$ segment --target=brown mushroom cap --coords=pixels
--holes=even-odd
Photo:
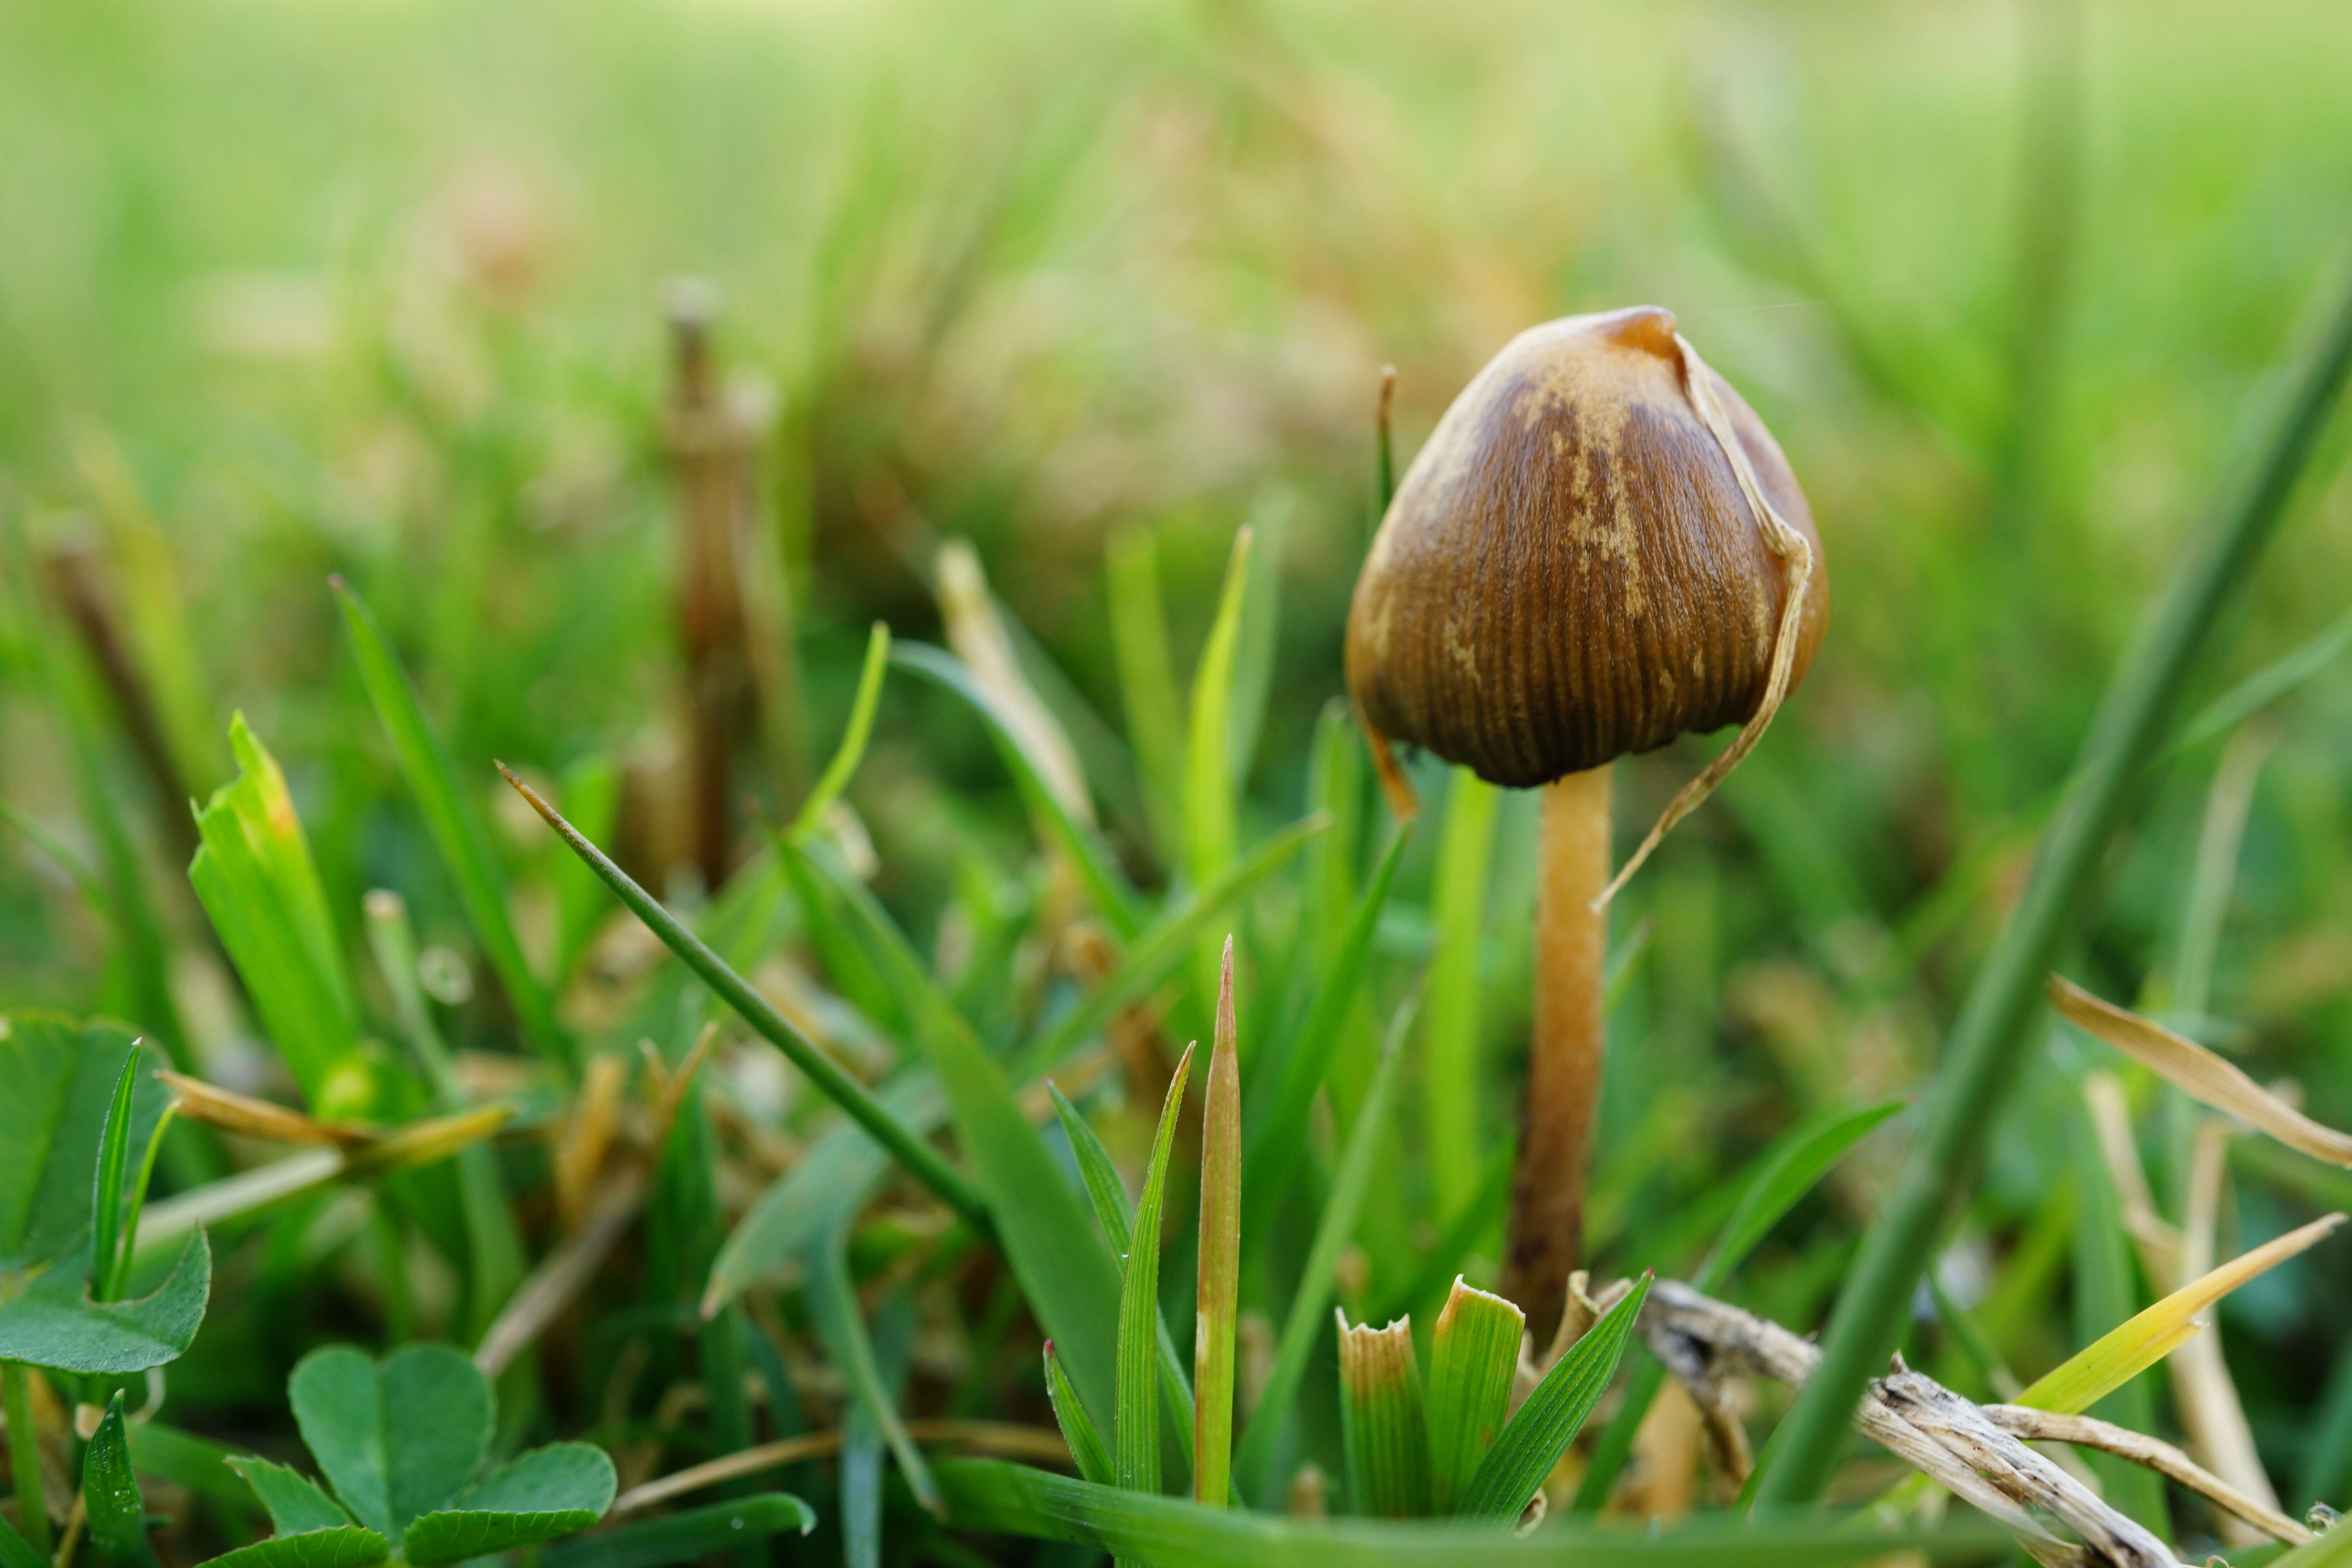
[[[1679,351],[1672,314],[1653,306],[1557,320],[1520,333],[1461,392],[1404,476],[1356,584],[1347,636],[1347,681],[1368,722],[1390,738],[1419,744],[1499,785],[1534,786],[1672,740],[1751,719],[1764,699],[1786,593],[1782,572],[1723,447],[1703,422],[1684,381],[1687,363],[1706,377],[1768,500],[1813,550],[1790,687],[1804,676],[1826,628],[1830,595],[1811,510],[1776,441],[1729,384]]]

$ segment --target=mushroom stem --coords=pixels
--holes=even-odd
[[[1503,1294],[1521,1307],[1537,1344],[1548,1343],[1563,1309],[1570,1274],[1579,1265],[1591,1145],[1605,1061],[1603,995],[1607,915],[1593,903],[1611,876],[1611,764],[1556,780],[1543,789],[1534,973],[1533,1027],[1512,1199]]]

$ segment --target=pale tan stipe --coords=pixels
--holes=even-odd
[[[1542,792],[1532,1033],[1510,1213],[1511,1218],[1503,1294],[1526,1311],[1538,1343],[1547,1343],[1561,1318],[1570,1274],[1580,1263],[1583,1206],[1593,1126],[1605,1058],[1602,997],[1608,921],[1594,894],[1609,880],[1612,764],[1556,780]]]

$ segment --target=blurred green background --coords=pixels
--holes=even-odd
[[[807,687],[802,742],[820,760],[839,728],[869,620],[934,640],[937,544],[971,539],[1093,777],[1116,844],[1156,879],[1102,586],[1107,540],[1153,538],[1180,672],[1192,668],[1236,524],[1258,525],[1265,725],[1246,782],[1245,839],[1298,814],[1313,718],[1340,688],[1339,628],[1373,514],[1372,412],[1381,363],[1395,364],[1401,463],[1477,365],[1525,324],[1638,300],[1663,304],[1776,430],[1814,505],[1836,594],[1826,651],[1761,750],[1620,901],[1619,931],[1652,932],[1616,1028],[1598,1232],[1633,1235],[1806,1108],[1917,1086],[2106,675],[2184,534],[2217,495],[2352,235],[2352,14],[2340,2],[1566,5],[1554,0],[898,3],[18,0],[0,6],[0,488],[14,574],[0,693],[0,796],[89,858],[101,853],[45,656],[39,557],[94,549],[192,791],[227,777],[226,715],[241,708],[288,767],[341,920],[371,885],[405,891],[430,937],[464,946],[463,923],[361,693],[323,578],[341,572],[383,616],[462,767],[499,755],[548,777],[600,754],[659,784],[680,748],[662,298],[682,273],[716,283],[720,353],[769,400],[759,492]],[[2352,659],[2163,769],[2070,971],[2302,1084],[2314,1116],[2352,1123]],[[852,799],[878,847],[881,892],[927,942],[958,875],[1022,863],[1019,804],[968,714],[897,682]],[[2008,1119],[1948,1274],[2009,1362],[2032,1373],[2077,1342],[2065,1307],[2071,1082],[2095,1047],[2055,1036]],[[2231,1301],[2231,1359],[2273,1468],[2292,1475],[2326,1431],[2352,1457],[2343,1247],[2287,1267]],[[2324,632],[2352,601],[2352,439],[2340,422],[2191,706]],[[18,835],[0,847],[0,1000],[89,1009],[109,1000],[106,933],[52,858]],[[116,786],[184,965],[194,1030],[226,1049],[242,1027],[176,869],[174,827],[117,734],[101,731],[94,765]],[[1505,1132],[1524,1023],[1529,802],[1506,801],[1483,966],[1493,1131]],[[1820,1246],[1759,1261],[1759,1306],[1815,1322],[1883,1165],[1847,1173]],[[2341,1198],[2323,1171],[2237,1189],[2224,1255]],[[1621,833],[1636,832],[1714,743],[1685,742],[1621,773]],[[549,843],[507,816],[512,858],[543,877]],[[636,848],[657,875],[676,858],[656,825]],[[771,810],[793,806],[789,768],[761,785]],[[1404,887],[1426,901],[1428,839]]]

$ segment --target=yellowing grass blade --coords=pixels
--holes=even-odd
[[[2011,1403],[2062,1414],[2078,1414],[2163,1358],[2204,1328],[2200,1315],[2226,1295],[2280,1263],[2305,1251],[2337,1228],[2347,1216],[2339,1211],[2241,1255],[2136,1315],[2090,1345],[2030,1387]]]
[[[1223,952],[1213,1041],[1205,1097],[1196,1318],[1194,1479],[1196,1500],[1210,1508],[1225,1506],[1231,1471],[1240,1241],[1242,1158],[1237,1037],[1233,998],[1233,941],[1228,935]]]
[[[2098,998],[2062,977],[2052,975],[2047,986],[2048,995],[2062,1015],[2074,1024],[2137,1060],[2203,1104],[2243,1121],[2282,1143],[2336,1165],[2352,1168],[2352,1136],[2313,1121],[2265,1089],[2232,1064],[2210,1050],[2145,1018]]]

